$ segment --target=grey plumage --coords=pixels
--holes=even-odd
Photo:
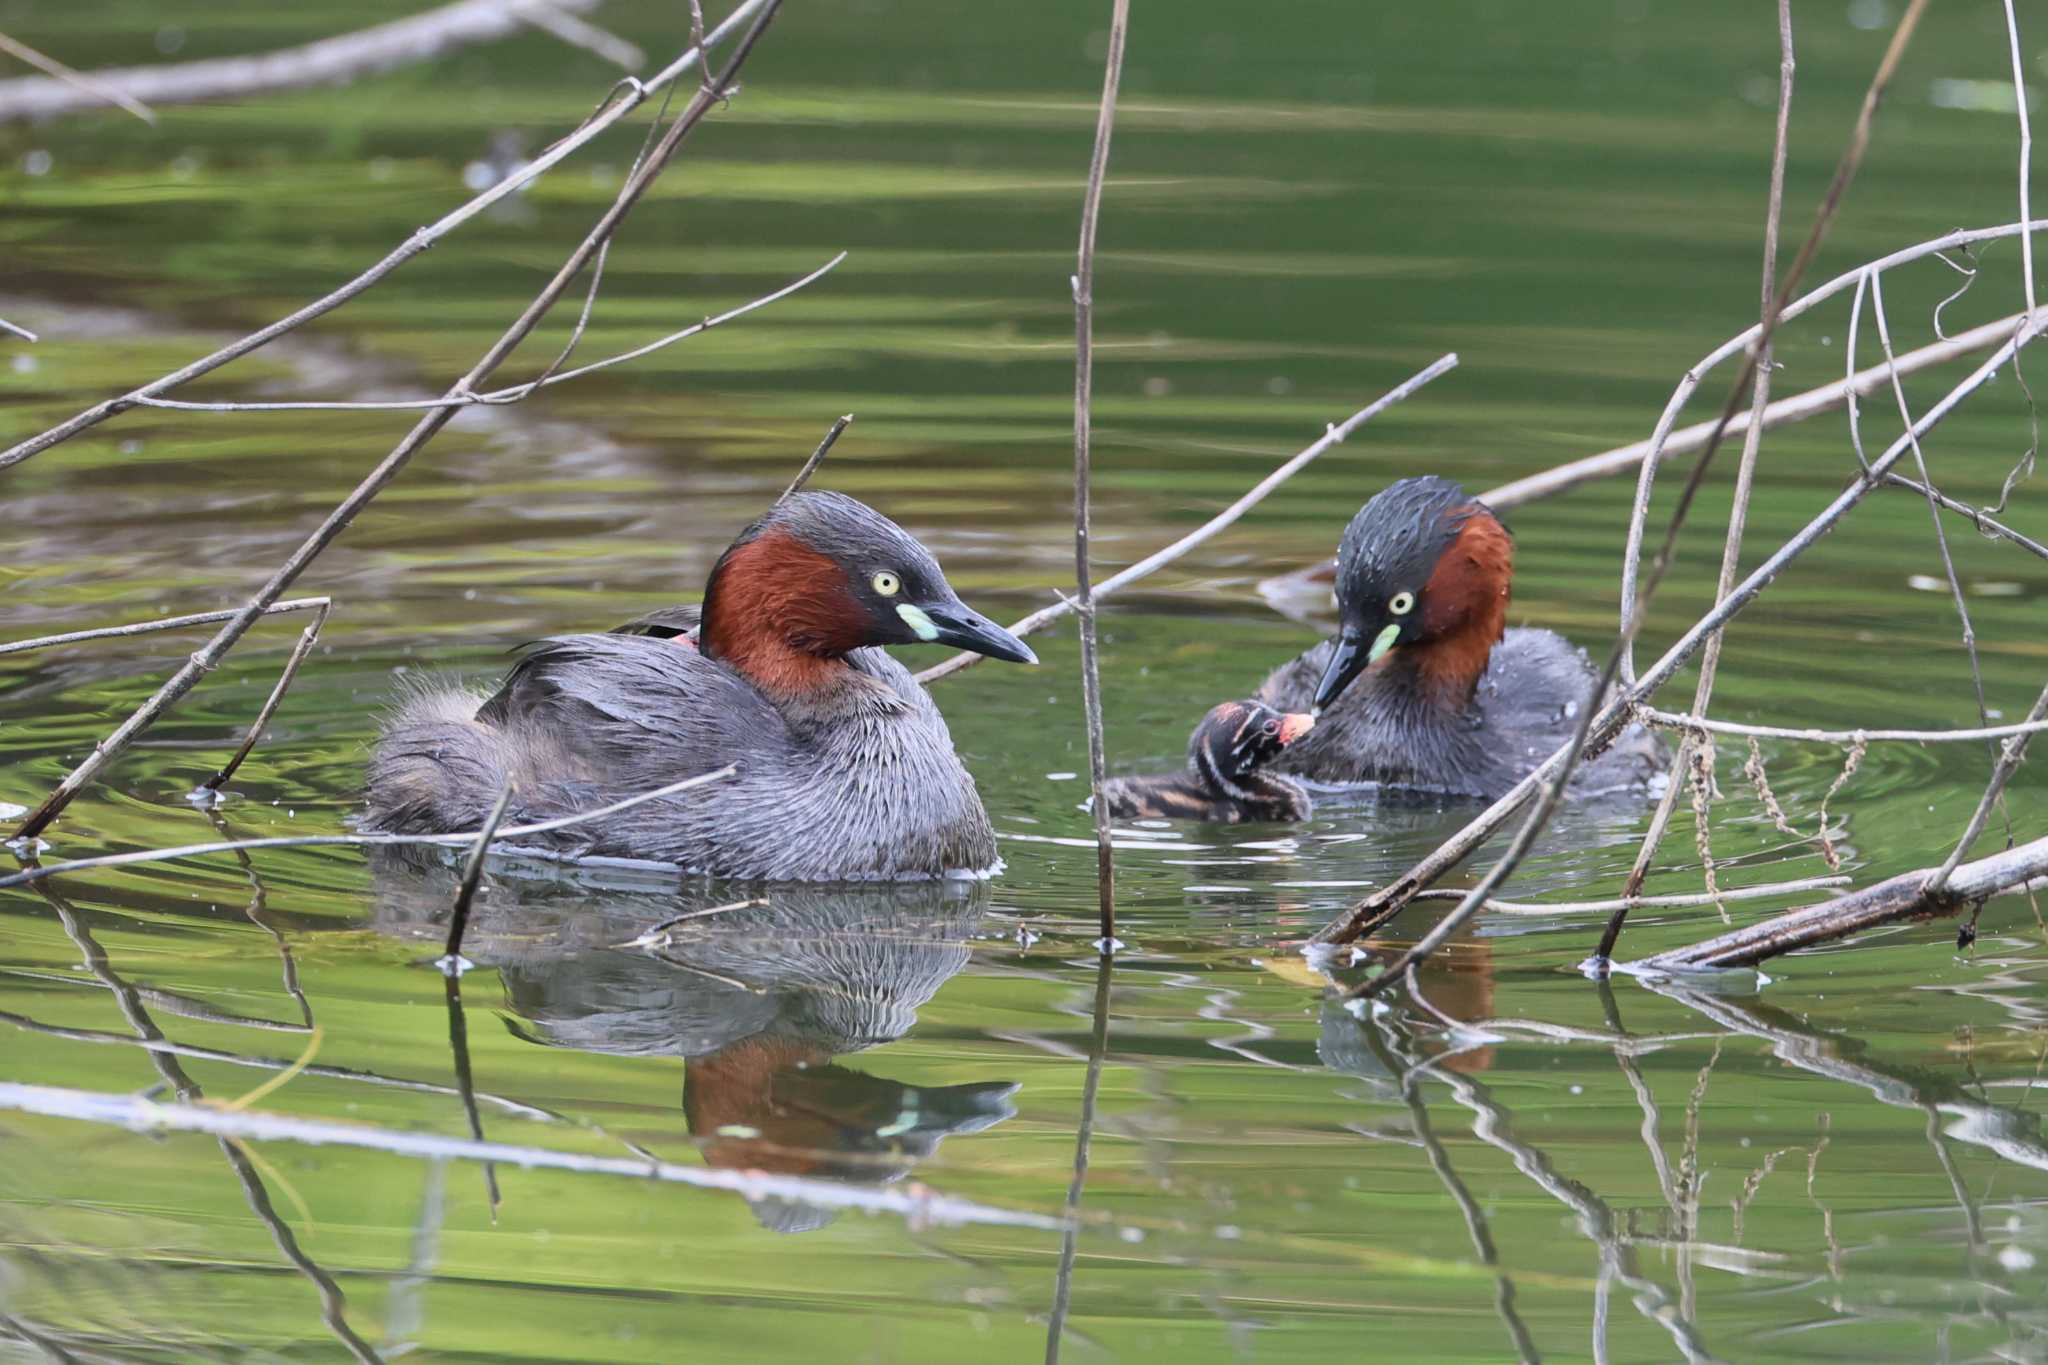
[[[1577,712],[1599,675],[1585,652],[1549,630],[1512,627],[1494,649],[1469,706],[1447,713],[1404,676],[1398,656],[1360,675],[1320,716],[1315,729],[1287,749],[1274,764],[1278,770],[1326,787],[1370,783],[1483,799],[1500,796],[1573,735]],[[1581,766],[1570,788],[1578,796],[1649,784],[1664,766],[1661,744],[1640,726],[1630,727],[1605,754]],[[1333,652],[1327,639],[1270,674],[1256,694],[1260,701],[1282,711],[1305,709]]]
[[[1470,617],[1459,617],[1457,599],[1433,603],[1432,578],[1473,518],[1492,514],[1450,479],[1427,476],[1400,480],[1369,500],[1351,520],[1339,544],[1337,588],[1342,632],[1354,642],[1355,667],[1367,662],[1361,648],[1385,631],[1397,632],[1391,652],[1360,672],[1323,709],[1315,729],[1274,760],[1277,771],[1329,786],[1371,783],[1488,800],[1504,793],[1571,736],[1598,675],[1585,653],[1547,629],[1508,628],[1488,652],[1473,655],[1485,660],[1469,699],[1423,677],[1421,649],[1440,648],[1446,621],[1470,633]],[[1575,796],[1650,784],[1663,766],[1662,745],[1639,726],[1630,728],[1604,755],[1580,767],[1571,786]],[[1270,674],[1255,696],[1280,711],[1309,710],[1340,642],[1328,639]],[[1503,532],[1495,532],[1501,595],[1484,597],[1496,623],[1504,620],[1507,556]],[[1396,598],[1411,598],[1400,616],[1390,609]],[[1456,565],[1468,575],[1479,567],[1470,562]]]
[[[530,646],[493,695],[440,686],[401,697],[387,721],[368,770],[367,827],[400,833],[480,828],[506,779],[517,788],[506,823],[532,823],[593,808],[733,764],[737,775],[536,840],[553,851],[654,860],[721,877],[805,881],[895,879],[992,871],[998,860],[993,828],[937,708],[906,668],[878,648],[854,648],[821,690],[773,700],[733,664],[701,653],[686,633],[697,624],[693,607],[652,613],[615,633],[555,637]],[[768,529],[786,530],[847,566],[855,602],[875,618],[863,627],[871,641],[918,638],[898,613],[859,599],[871,568],[887,568],[903,579],[902,601],[932,601],[969,624],[980,621],[953,597],[930,553],[887,519],[841,494],[807,493],[792,497],[741,535],[719,564]]]

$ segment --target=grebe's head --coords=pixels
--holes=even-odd
[[[1336,699],[1358,674],[1396,650],[1413,650],[1425,682],[1462,705],[1484,669],[1492,647],[1504,632],[1513,556],[1512,538],[1491,511],[1450,480],[1428,476],[1397,481],[1368,501],[1354,517],[1339,543],[1336,589],[1340,626],[1333,653],[1312,701],[1317,713]]]
[[[1037,663],[1035,655],[1020,639],[962,603],[928,550],[896,524],[855,499],[831,492],[802,492],[784,499],[738,537],[715,564],[706,588],[700,646],[708,656],[725,659],[768,691],[800,694],[830,677],[838,660],[857,647],[934,642],[1013,662]]]
[[[1212,709],[1196,727],[1189,741],[1189,759],[1192,769],[1214,791],[1239,795],[1239,782],[1272,761],[1287,747],[1314,728],[1314,719],[1306,714],[1282,714],[1255,700],[1225,702]]]

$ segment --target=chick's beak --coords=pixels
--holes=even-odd
[[[907,604],[897,609],[919,639],[951,646],[1005,661],[1035,665],[1038,661],[1034,652],[1012,633],[971,609],[955,597],[918,607]]]
[[[1314,716],[1306,713],[1294,713],[1282,716],[1279,728],[1278,737],[1283,747],[1291,745],[1314,728],[1316,721]]]

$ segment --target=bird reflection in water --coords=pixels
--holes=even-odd
[[[689,1131],[708,1165],[878,1185],[900,1180],[951,1135],[978,1131],[1012,1116],[1015,1084],[1004,1080],[929,1087],[898,1081],[834,1061],[903,1037],[941,986],[968,964],[972,938],[988,905],[987,883],[953,880],[832,887],[776,887],[737,905],[717,891],[652,893],[638,874],[605,886],[602,873],[580,869],[576,877],[491,875],[477,895],[463,955],[499,973],[521,1037],[542,1045],[629,1056],[681,1056],[684,1060],[682,1110]],[[397,936],[434,939],[443,933],[455,882],[446,866],[390,855],[377,868],[378,927]],[[766,1197],[750,1204],[761,1224],[782,1233],[811,1230],[832,1220],[833,1211]]]

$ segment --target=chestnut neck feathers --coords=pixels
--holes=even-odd
[[[1495,646],[1505,633],[1512,577],[1513,543],[1504,527],[1484,505],[1474,502],[1457,511],[1467,513],[1459,532],[1438,560],[1422,594],[1424,639],[1413,650],[1416,671],[1428,690],[1447,703],[1461,707],[1469,701]]]
[[[1426,476],[1398,481],[1370,500],[1350,522],[1339,546],[1337,590],[1343,625],[1369,641],[1393,629],[1396,641],[1373,667],[1387,678],[1404,678],[1436,704],[1455,711],[1468,704],[1494,647],[1504,635],[1513,568],[1513,541],[1491,510],[1448,479]]]
[[[895,642],[900,633],[861,596],[869,574],[885,567],[909,587],[945,581],[934,559],[914,538],[863,504],[834,492],[804,492],[785,498],[739,536],[714,565],[705,590],[699,646],[706,656],[725,661],[769,695],[786,698],[820,694],[849,676],[843,657],[863,645]]]
[[[773,528],[735,545],[720,558],[707,587],[698,646],[707,656],[725,661],[771,695],[803,695],[822,691],[846,671],[844,656],[863,642],[864,615],[849,595],[842,567],[783,528]]]

